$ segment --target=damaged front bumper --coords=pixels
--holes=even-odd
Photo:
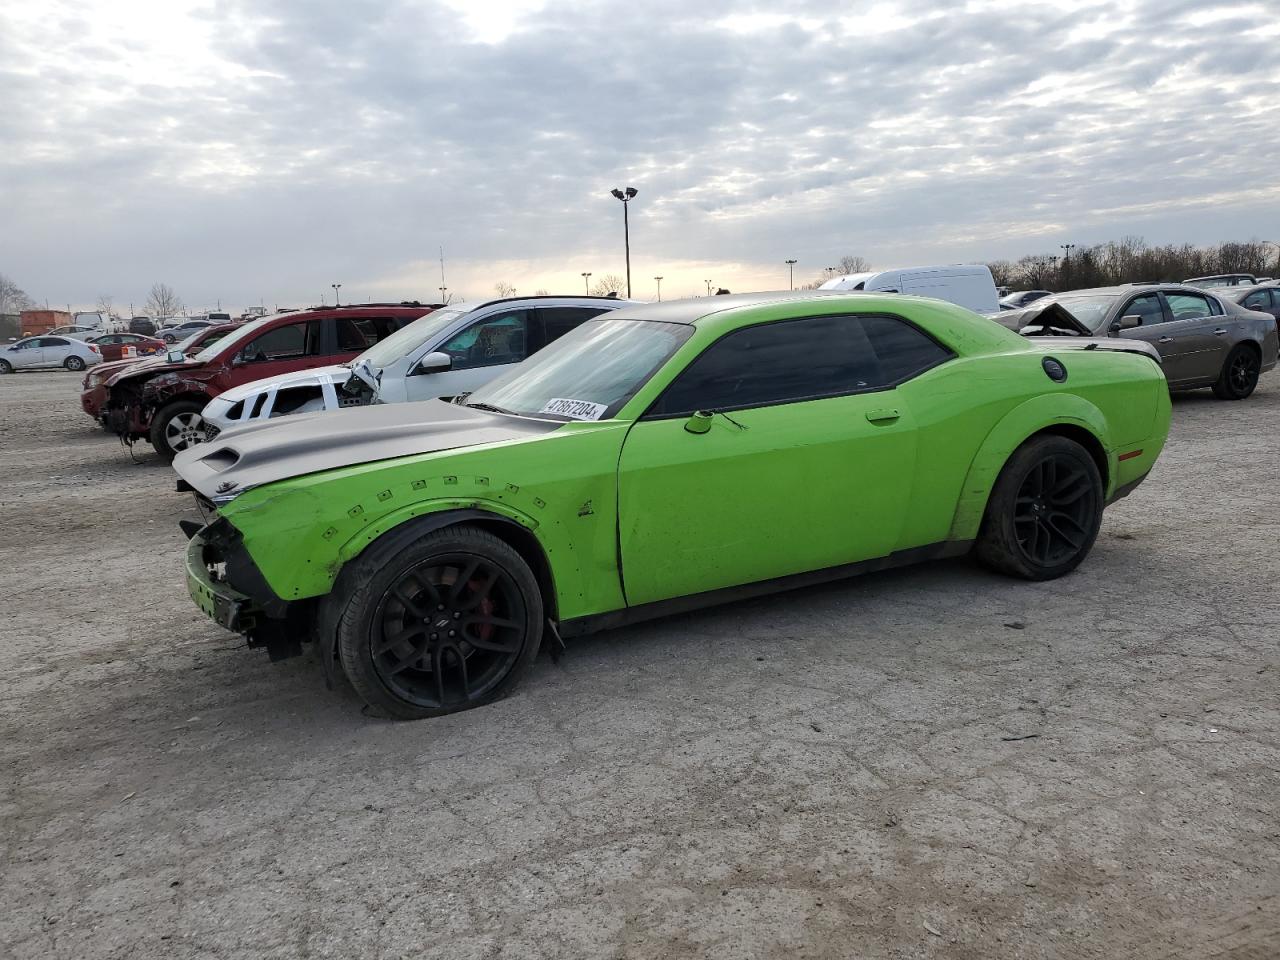
[[[225,561],[204,537],[205,528],[191,537],[187,550],[186,565],[188,591],[193,601],[208,617],[228,630],[239,633],[249,633],[257,624],[261,612],[250,597],[230,586],[221,570],[225,570]]]
[[[184,531],[191,538],[187,548],[186,569],[188,591],[193,601],[209,618],[226,629],[244,635],[250,647],[265,647],[272,661],[301,654],[301,642],[309,635],[306,604],[285,602],[271,590],[241,541],[239,532],[223,518],[197,529],[194,523],[184,525]]]

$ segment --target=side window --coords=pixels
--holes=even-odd
[[[661,396],[649,413],[664,416],[686,415],[698,410],[741,409],[858,392],[882,387],[901,379],[883,364],[868,335],[867,321],[872,331],[882,337],[891,362],[901,370],[912,355],[908,337],[877,322],[883,319],[894,325],[901,322],[886,318],[843,315],[802,319],[763,324],[733,332],[714,344],[690,364]],[[908,326],[909,333],[921,336]]]
[[[608,312],[602,308],[590,307],[549,307],[536,309],[535,313],[539,321],[541,336],[536,340],[538,349],[556,340],[587,320]]]
[[[243,347],[240,354],[244,362],[259,362],[285,360],[317,355],[319,351],[320,322],[316,319],[307,322],[284,325],[262,333]]]
[[[42,347],[56,347],[67,346],[68,342],[66,339],[58,337],[46,337],[41,339],[38,345]]]
[[[1134,298],[1123,310],[1121,316],[1138,315],[1141,319],[1141,325],[1151,325],[1165,322],[1164,312],[1158,294],[1148,294]]]
[[[1201,318],[1211,316],[1212,312],[1206,297],[1200,295],[1178,292],[1165,295],[1175,321]]]
[[[1247,296],[1242,302],[1242,306],[1248,309],[1266,310],[1270,308],[1271,304],[1269,294],[1267,290],[1257,290]]]
[[[390,317],[338,317],[336,321],[336,335],[337,353],[361,353],[398,329],[399,322]]]
[[[467,369],[514,363],[524,359],[527,355],[528,331],[528,311],[521,310],[492,315],[483,319],[456,335],[439,349],[452,357],[453,369]]]
[[[951,352],[908,323],[888,316],[867,316],[859,318],[880,364],[881,385],[895,384],[950,359]]]

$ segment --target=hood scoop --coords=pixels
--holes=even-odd
[[[225,497],[274,481],[360,464],[475,445],[509,441],[550,433],[564,424],[501,415],[433,400],[346,408],[335,411],[293,415],[227,429],[214,440],[182,452],[172,464],[180,476],[205,497]]]

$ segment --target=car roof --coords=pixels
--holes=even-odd
[[[502,304],[518,304],[529,303],[534,305],[545,302],[559,302],[616,305],[646,305],[646,302],[624,298],[581,294],[540,294],[528,296],[497,298],[472,305],[462,304],[450,304],[449,306],[466,308],[470,311]]]
[[[659,303],[636,304],[640,311],[628,309],[619,311],[618,317],[625,320],[635,312],[642,311],[644,320],[673,323],[694,324],[699,320],[729,310],[790,301],[810,301],[814,299],[827,297],[844,298],[863,295],[857,292],[836,290],[804,290],[800,291],[780,291],[730,295],[722,295],[666,301]]]
[[[1184,283],[1170,282],[1143,282],[1103,287],[1063,291],[1051,294],[1054,298],[1102,295],[1121,295],[1133,293],[1143,288],[1152,288],[1159,291],[1165,291],[1169,290],[1178,291],[1183,290],[1200,294],[1209,293],[1217,293],[1217,290],[1207,290]]]

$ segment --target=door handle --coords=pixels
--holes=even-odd
[[[895,408],[881,408],[868,411],[866,414],[866,418],[869,422],[876,423],[897,421],[900,417],[900,412]]]
[[[1174,338],[1169,336],[1163,336],[1158,339],[1157,343],[1168,343],[1173,342]]]
[[[1215,329],[1214,334],[1216,336],[1223,336],[1227,335],[1228,331],[1224,328]]]

